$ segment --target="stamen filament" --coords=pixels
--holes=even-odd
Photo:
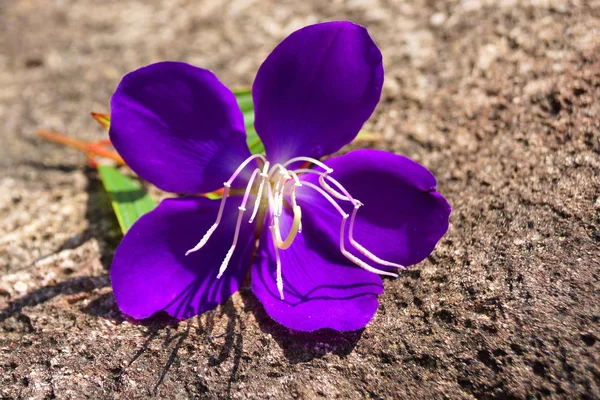
[[[307,186],[317,191],[326,199],[333,205],[343,218],[344,216],[348,218],[349,215],[343,211],[343,210],[331,196],[322,189],[319,187],[309,182],[303,181],[303,185]]]
[[[284,300],[283,286],[282,273],[281,262],[278,247],[276,241],[275,228],[274,226],[270,226],[272,241],[273,239],[273,245],[275,254],[276,264],[276,283],[280,296],[281,300]]]
[[[283,191],[285,187],[284,184],[284,180],[291,177],[287,174],[287,170],[283,169],[284,173],[281,173],[281,176],[277,180],[274,190],[275,214],[277,217],[281,216],[283,207]]]
[[[226,255],[220,267],[217,277],[217,280],[221,278],[227,267],[233,253],[235,249],[237,241],[239,234],[239,230],[244,212],[246,209],[240,206],[238,213],[238,218],[236,223],[236,227],[234,235],[233,243]]]
[[[295,172],[290,170],[289,172],[292,177],[295,181],[290,190],[290,195],[292,203],[293,208],[297,207],[296,190],[297,187],[302,187],[302,185],[296,173]],[[298,223],[298,228],[297,233],[301,233],[302,231],[302,224],[301,217]]]
[[[354,203],[352,198],[345,188],[336,180],[325,173],[312,169],[303,169],[296,169],[295,172],[300,173],[311,173],[319,175],[319,182],[322,187],[329,193],[333,196],[341,200],[346,201],[350,201]],[[332,181],[345,195],[343,195],[336,191],[324,181],[325,178]]]
[[[349,239],[351,244],[361,253],[365,256],[373,261],[383,265],[398,268],[405,270],[407,268],[400,264],[395,263],[384,260],[378,257],[367,249],[361,245],[354,239],[353,234],[354,221],[358,210],[360,207],[360,205],[355,205],[354,209],[351,216],[349,232]]]
[[[344,215],[340,230],[340,249],[343,255],[351,261],[360,267],[368,271],[376,274],[389,276],[397,278],[398,276],[397,274],[386,271],[380,270],[372,267],[349,252],[345,248],[344,242],[345,236],[344,237],[346,221],[349,215]]]
[[[351,202],[354,206],[350,222],[349,235],[350,243],[363,255],[373,261],[382,265],[403,269],[407,269],[403,265],[384,260],[378,257],[360,244],[354,239],[354,221],[358,210],[363,204],[358,200],[353,198],[345,188],[335,179],[321,172],[310,169],[301,169],[296,172],[307,172],[314,173],[319,175],[319,181],[325,190],[339,199]],[[341,195],[328,185],[325,183],[325,179],[330,180],[345,196]]]
[[[316,159],[309,157],[296,157],[287,161],[283,164],[284,168],[291,164],[298,161],[307,161],[316,165],[324,169],[328,174],[334,171],[332,169],[320,161]]]
[[[254,154],[249,157],[243,162],[241,163],[235,171],[227,182],[230,186],[232,184],[235,179],[248,164],[253,160],[257,158],[259,158],[264,161],[262,162],[267,162],[265,157],[261,154]]]
[[[259,169],[255,169],[252,174],[247,185],[241,204],[238,208],[238,216],[236,224],[234,236],[232,244],[223,262],[222,263],[217,276],[217,279],[220,279],[227,267],[234,250],[236,246],[239,235],[240,228],[243,216],[243,214],[246,210],[246,206],[249,195],[255,179],[260,170]]]
[[[223,195],[221,199],[220,205],[217,217],[215,222],[209,229],[197,244],[193,248],[188,250],[185,254],[185,256],[189,255],[189,254],[199,250],[206,244],[218,226],[221,220],[224,208],[229,192],[230,188],[230,184],[228,182],[224,182],[224,188]]]
[[[309,182],[304,182],[303,184],[312,188],[317,191],[331,203],[336,209],[342,217],[342,225],[340,231],[340,249],[342,253],[350,260],[359,266],[369,271],[377,274],[390,276],[395,277],[399,275],[389,272],[380,270],[372,267],[349,252],[345,249],[344,240],[345,225],[349,215],[345,213],[332,197],[319,187]]]

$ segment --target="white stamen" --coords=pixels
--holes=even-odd
[[[358,210],[363,204],[358,200],[353,198],[347,190],[335,179],[319,171],[308,169],[301,169],[296,172],[311,172],[319,175],[319,182],[324,189],[338,199],[351,202],[354,206],[350,222],[349,235],[350,243],[363,255],[373,261],[382,265],[403,269],[407,269],[403,265],[384,260],[378,257],[356,241],[354,238],[354,222]],[[331,181],[343,194],[343,195],[337,192],[332,188],[326,184],[325,179]]]
[[[278,199],[277,200],[277,215],[280,217],[283,211],[284,195],[285,185],[285,181],[291,178],[291,176],[290,175],[286,173],[286,175],[282,175],[278,182],[279,184],[279,192],[277,195]]]
[[[369,265],[350,253],[345,249],[344,240],[345,225],[349,215],[345,213],[332,197],[319,187],[309,182],[304,182],[303,184],[312,188],[317,191],[331,203],[336,209],[342,217],[342,225],[340,231],[340,250],[348,259],[352,261],[359,266],[371,272],[379,274],[395,277],[399,275],[374,268]]]
[[[344,234],[345,230],[345,226],[348,215],[344,215],[340,230],[340,249],[343,255],[351,261],[360,267],[368,271],[376,274],[389,276],[397,278],[398,276],[397,274],[377,269],[372,267],[368,264],[361,260],[357,257],[350,253],[346,250],[344,245],[345,239]]]
[[[241,204],[238,208],[238,216],[236,224],[234,236],[232,244],[223,262],[222,263],[217,276],[218,280],[222,276],[226,269],[237,243],[238,238],[243,215],[246,210],[246,206],[249,195],[255,179],[260,170],[255,169],[252,174],[246,187],[243,199]]]
[[[328,174],[334,171],[332,169],[320,161],[313,158],[307,157],[296,157],[287,161],[283,164],[284,168],[291,164],[298,161],[303,161],[312,163],[324,169]]]
[[[238,213],[238,217],[232,245],[226,255],[220,267],[217,277],[217,280],[221,278],[227,267],[233,253],[235,249],[238,237],[243,214],[246,209],[240,206]]]
[[[272,240],[275,254],[276,262],[276,283],[280,296],[281,300],[284,300],[283,286],[282,273],[281,264],[278,247],[276,241],[275,228],[274,226],[270,226]]]
[[[260,158],[263,162],[267,162],[266,158],[263,155],[259,154],[254,154],[249,157],[243,162],[238,167],[227,182],[230,185],[246,166],[253,160],[257,158]]]
[[[229,190],[232,184],[235,179],[248,164],[253,160],[257,158],[261,159],[267,164],[266,158],[260,154],[254,154],[249,157],[243,162],[241,163],[231,176],[227,182],[224,182],[224,189],[216,221],[209,229],[201,239],[193,248],[188,250],[185,254],[186,256],[202,248],[208,241],[218,226],[221,220],[225,204],[229,194]]]
[[[283,207],[283,198],[284,180],[288,179],[290,175],[287,175],[287,172],[284,168],[285,173],[282,172],[276,182],[274,190],[275,215],[277,217],[281,216]]]
[[[354,239],[353,234],[354,220],[360,205],[355,205],[354,209],[351,216],[349,232],[349,238],[350,242],[358,251],[371,260],[378,263],[382,265],[393,267],[405,270],[407,268],[400,264],[395,263],[384,260],[378,257],[374,254],[361,245]]]
[[[295,172],[300,173],[311,173],[319,175],[319,182],[322,187],[330,194],[338,199],[345,201],[350,201],[354,203],[352,198],[343,186],[336,180],[325,173],[312,169],[296,169]],[[333,182],[345,195],[341,194],[333,189],[325,182],[325,178]]]
[[[224,182],[224,190],[219,209],[217,217],[215,222],[209,229],[197,244],[193,248],[188,250],[185,254],[185,256],[202,248],[208,241],[218,226],[221,220],[225,204],[229,193],[230,185],[228,182]]]
[[[297,207],[296,190],[297,187],[302,187],[302,185],[296,173],[292,170],[288,171],[294,180],[294,184],[292,186],[290,190],[290,195],[292,203],[292,208],[294,209]],[[302,224],[301,219],[299,222],[297,234],[302,232]]]
[[[332,197],[322,189],[319,187],[309,182],[303,181],[303,185],[307,186],[317,191],[331,203],[336,209],[340,214],[343,218],[344,216],[348,217],[348,216]]]

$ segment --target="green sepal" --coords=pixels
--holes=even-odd
[[[113,208],[122,231],[124,235],[140,217],[156,207],[156,203],[152,200],[144,189],[130,178],[122,174],[117,167],[99,165],[98,169],[103,185],[109,196]]]

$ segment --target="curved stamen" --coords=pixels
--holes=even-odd
[[[331,203],[336,209],[342,217],[342,225],[340,231],[340,250],[344,256],[362,268],[369,271],[377,274],[390,276],[394,277],[398,277],[397,274],[381,270],[374,268],[350,253],[345,249],[344,240],[344,235],[346,222],[349,215],[343,211],[343,210],[335,201],[332,197],[319,187],[309,182],[304,182],[303,184],[312,188],[317,191]]]
[[[247,185],[241,204],[238,208],[238,216],[236,224],[234,236],[233,240],[232,245],[226,255],[224,260],[221,265],[218,273],[217,278],[220,279],[227,267],[237,243],[238,238],[243,214],[246,210],[245,206],[246,206],[249,195],[255,179],[260,170],[259,169],[255,169],[252,174]]]
[[[235,179],[248,164],[254,159],[259,158],[266,163],[268,169],[268,163],[263,155],[259,154],[254,154],[249,157],[241,163],[231,176],[227,182],[224,182],[224,189],[217,217],[215,222],[209,229],[201,239],[193,248],[188,250],[185,254],[186,256],[202,248],[208,241],[220,223],[225,204],[226,203],[231,185]]]
[[[224,182],[224,190],[221,201],[217,217],[215,222],[209,229],[201,239],[193,248],[188,250],[185,254],[186,256],[202,248],[208,241],[218,226],[221,220],[225,204],[229,193],[230,185],[228,182]]]
[[[309,182],[304,181],[303,185],[307,186],[317,191],[318,192],[329,201],[340,214],[343,218],[344,216],[348,217],[349,215],[343,211],[343,210],[332,197],[321,188]]]
[[[296,173],[292,170],[288,171],[294,180],[294,184],[292,186],[290,190],[290,195],[292,203],[292,207],[295,208],[297,205],[296,193],[296,189],[297,187],[301,187],[302,185]],[[297,233],[301,233],[302,231],[302,223],[301,218],[298,223],[298,228]]]
[[[273,245],[275,254],[276,264],[276,283],[280,296],[281,300],[284,300],[282,275],[281,262],[277,245],[275,235],[275,226],[270,226],[272,241],[273,239]]]
[[[306,161],[314,164],[324,169],[328,174],[334,171],[332,169],[320,161],[316,159],[309,157],[295,157],[285,162],[283,165],[285,167],[295,162],[302,161]]]
[[[259,154],[254,154],[249,157],[243,162],[241,163],[235,171],[227,182],[230,186],[232,184],[235,179],[248,164],[253,160],[257,158],[260,158],[263,162],[267,162],[266,158],[263,155]]]
[[[344,241],[345,226],[348,215],[344,215],[342,223],[340,230],[340,249],[343,255],[360,267],[368,271],[376,274],[389,276],[397,278],[398,276],[397,274],[385,271],[380,270],[372,267],[368,264],[361,260],[357,257],[350,253],[346,250],[344,245]]]
[[[336,180],[325,173],[312,169],[303,168],[295,170],[295,172],[300,173],[311,173],[319,175],[319,182],[322,187],[330,194],[338,199],[345,201],[351,201],[354,205],[354,200],[344,187]],[[325,182],[325,178],[333,182],[344,194],[341,194],[333,189]]]
[[[353,198],[347,190],[336,180],[332,177],[328,176],[322,172],[309,169],[301,169],[296,172],[307,172],[319,175],[319,181],[322,187],[333,196],[341,200],[347,201],[352,203],[354,207],[350,221],[349,234],[350,244],[366,257],[373,261],[382,265],[403,269],[407,269],[403,265],[384,260],[378,257],[363,246],[354,239],[354,222],[358,210],[363,204],[358,200]],[[325,179],[331,181],[343,194],[343,195],[337,192],[332,188],[326,184]]]
[[[405,270],[407,268],[400,264],[395,263],[381,259],[358,243],[353,237],[353,233],[354,223],[357,212],[361,205],[357,204],[355,206],[351,216],[349,231],[349,238],[350,242],[358,251],[371,260],[378,263],[382,265],[393,267]]]

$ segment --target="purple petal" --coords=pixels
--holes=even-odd
[[[243,118],[233,94],[209,71],[183,63],[173,62],[161,62],[141,68],[126,75],[117,88],[111,100],[111,115],[110,138],[115,148],[125,161],[140,177],[169,192],[195,194],[209,192],[220,188],[241,162],[250,155],[246,142]]]
[[[362,149],[353,151],[345,155],[329,159],[325,163],[335,171],[330,175],[340,182],[354,198],[360,200],[364,205],[358,211],[354,228],[354,237],[357,242],[377,256],[385,260],[406,266],[418,263],[430,254],[439,240],[447,232],[451,207],[442,195],[435,191],[436,181],[434,176],[423,166],[405,157],[382,151]],[[303,213],[316,220],[330,237],[339,231],[338,225],[326,222],[339,220],[339,214],[322,198],[307,190],[298,190],[298,196],[306,202],[310,202],[312,211]],[[305,175],[301,178],[317,183],[316,175]],[[349,213],[353,210],[346,201],[343,209]],[[368,262],[371,266],[383,269],[378,263]]]
[[[111,278],[116,301],[123,312],[137,319],[146,318],[161,310],[178,319],[185,319],[214,308],[235,293],[244,280],[254,248],[253,231],[255,226],[244,221],[237,246],[223,276],[217,280],[218,270],[232,243],[239,199],[234,197],[227,202],[221,223],[204,248],[185,257],[186,252],[196,244],[215,221],[220,201],[212,201],[205,198],[186,198],[165,200],[154,210],[140,218],[125,236],[116,252],[111,269]]]
[[[296,156],[308,156],[316,158],[336,152],[355,137],[365,121],[369,118],[380,98],[383,81],[382,55],[364,28],[349,22],[330,22],[306,27],[293,33],[275,48],[259,69],[252,89],[255,108],[255,127],[264,144],[267,156],[273,162],[283,162]]]
[[[297,235],[291,247],[286,250],[280,250],[285,301],[281,300],[276,283],[276,267],[274,249],[268,229],[263,229],[260,247],[251,275],[253,292],[265,307],[267,313],[275,320],[285,326],[299,331],[312,331],[324,328],[329,328],[341,331],[348,331],[361,329],[371,320],[378,307],[377,295],[381,293],[383,289],[380,277],[357,267],[344,257],[336,246],[332,246],[329,241],[323,241],[323,234],[319,226],[306,223],[301,234]],[[282,231],[286,232],[291,223],[292,218],[286,210],[281,217]]]

